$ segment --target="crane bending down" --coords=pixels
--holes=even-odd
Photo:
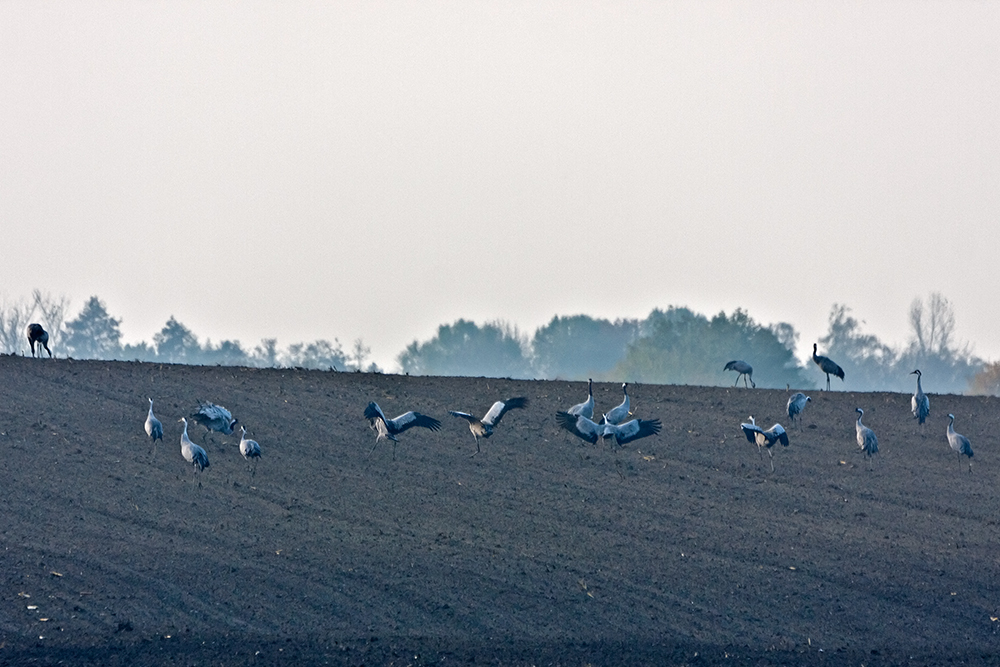
[[[855,408],[858,415],[856,426],[856,434],[858,444],[863,452],[869,459],[878,453],[878,443],[877,438],[873,430],[862,424],[862,418],[864,411],[860,408]]]
[[[38,355],[40,359],[41,348],[44,348],[51,359],[52,354],[47,344],[49,339],[49,335],[40,324],[32,323],[27,326],[26,332],[33,358],[37,349],[35,348],[36,342],[39,346]]]
[[[761,447],[765,447],[769,456],[770,464],[772,472],[774,472],[773,456],[771,450],[774,444],[779,442],[786,448],[789,444],[788,436],[783,426],[779,423],[775,423],[771,428],[766,431],[756,425],[754,417],[751,414],[749,423],[742,423],[741,428],[749,442],[758,446],[759,454],[761,451]]]
[[[919,420],[919,424],[924,424],[930,410],[929,399],[927,395],[923,392],[921,384],[921,372],[918,368],[910,374],[917,374],[917,383],[916,392],[911,398],[911,409],[913,416]]]
[[[469,422],[469,428],[476,441],[477,450],[471,457],[481,452],[479,438],[488,439],[493,433],[494,428],[498,426],[503,416],[508,410],[523,408],[528,405],[528,399],[524,397],[514,397],[503,401],[496,401],[482,419],[468,413],[456,411],[448,411],[451,415],[465,419]]]
[[[615,425],[621,424],[630,414],[630,399],[627,392],[627,383],[623,383],[622,388],[624,396],[623,401],[617,406],[604,415],[601,423]]]
[[[659,419],[648,420],[634,419],[619,425],[608,423],[598,424],[583,416],[571,414],[567,412],[557,412],[556,417],[561,427],[584,440],[591,443],[596,443],[599,438],[607,439],[614,439],[615,443],[620,446],[638,439],[659,433],[661,429],[661,423]]]
[[[593,395],[593,379],[588,379],[588,397],[586,401],[575,405],[568,409],[567,412],[574,415],[581,415],[589,419],[593,419],[595,403]]]
[[[734,387],[738,384],[740,377],[744,378],[745,387],[747,387],[747,376],[750,380],[750,386],[755,388],[755,384],[752,379],[753,368],[750,364],[742,360],[735,360],[727,362],[723,370],[727,371],[732,370],[738,373]]]
[[[374,402],[370,402],[365,410],[364,415],[369,421],[370,425],[377,433],[375,443],[369,453],[370,458],[380,440],[384,438],[393,441],[393,460],[395,460],[395,451],[398,440],[396,436],[412,427],[422,427],[434,431],[438,431],[442,425],[437,419],[411,411],[402,414],[391,420],[386,418],[381,408]]]
[[[787,411],[789,418],[794,426],[794,424],[797,416],[801,415],[805,408],[807,403],[811,401],[811,397],[805,395],[804,393],[799,392],[789,397],[787,404]],[[801,422],[801,417],[799,417],[799,421]]]
[[[239,421],[233,418],[229,410],[221,406],[199,400],[199,405],[198,410],[190,415],[191,419],[195,422],[202,425],[207,431],[216,431],[226,435],[232,434],[235,426]]]
[[[181,438],[181,453],[184,459],[191,464],[200,472],[205,468],[209,467],[209,461],[206,453],[204,449],[190,440],[187,429],[188,425],[187,419],[182,417],[179,421],[184,423],[184,429]]]
[[[952,413],[948,415],[950,420],[947,432],[947,437],[950,447],[959,454],[959,458],[963,454],[969,457],[969,471],[972,472],[972,462],[973,452],[969,439],[965,436],[955,431],[953,425],[955,417]]]
[[[149,409],[147,418],[145,422],[145,430],[147,434],[154,442],[158,439],[162,440],[163,436],[163,426],[159,419],[156,418],[153,412],[153,399],[149,397]]]
[[[844,371],[841,367],[826,356],[817,355],[817,345],[815,342],[812,359],[826,375],[827,381],[827,390],[830,391],[830,375],[838,376],[843,381],[845,377]]]

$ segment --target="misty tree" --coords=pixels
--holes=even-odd
[[[155,348],[145,341],[140,341],[139,343],[133,344],[126,344],[122,346],[120,358],[126,360],[153,362],[157,361],[157,353]]]
[[[358,370],[364,370],[364,363],[369,356],[371,351],[370,347],[365,345],[362,339],[358,338],[354,342],[350,359],[353,367]]]
[[[279,355],[276,338],[266,338],[261,340],[260,344],[256,346],[250,355],[249,362],[254,366],[264,368],[273,368],[279,366]]]
[[[339,341],[335,339],[333,344],[325,340],[318,340],[310,344],[302,343],[290,345],[282,360],[284,366],[326,370],[344,370],[347,365],[347,360]]]
[[[120,320],[112,317],[108,314],[105,304],[96,296],[91,296],[76,318],[66,324],[64,346],[69,356],[81,359],[118,359],[121,354],[121,342]]]
[[[821,349],[819,353],[830,358],[844,369],[846,382],[851,390],[860,391],[873,391],[883,389],[889,384],[897,380],[897,354],[891,347],[881,342],[876,335],[862,332],[861,322],[850,315],[851,309],[841,304],[834,304],[829,315],[827,334],[818,341]],[[812,374],[825,379],[810,361]]]
[[[754,380],[762,387],[783,388],[787,385],[799,388],[807,388],[813,386],[794,357],[794,342],[797,336],[791,326],[784,323],[768,326],[757,323],[741,308],[728,317],[723,311],[710,319],[685,308],[671,308],[666,312],[655,310],[639,328],[647,332],[629,345],[625,356],[615,369],[618,376],[644,382],[720,386],[732,383],[731,376],[722,371],[726,361],[743,358],[754,366]]]
[[[605,378],[624,357],[628,344],[638,336],[638,322],[634,320],[615,320],[597,319],[584,315],[561,317],[555,316],[547,325],[537,328],[531,341],[532,365],[537,376],[570,380],[580,380],[592,377]]]
[[[154,335],[153,342],[156,349],[158,360],[170,363],[184,363],[193,364],[198,363],[201,352],[201,348],[195,335],[185,326],[171,316],[161,331]]]
[[[985,395],[1000,396],[1000,362],[992,362],[984,365],[981,370],[970,379],[969,386],[970,393],[974,395]]]
[[[479,325],[461,318],[452,325],[440,325],[434,338],[423,343],[413,342],[398,356],[398,361],[404,372],[416,375],[511,377],[531,377],[531,367],[524,353],[525,342],[515,327],[500,321]]]
[[[200,357],[200,363],[208,365],[237,366],[244,366],[249,365],[249,355],[243,349],[239,341],[225,340],[221,342],[218,346],[213,346],[209,339],[201,350]]]

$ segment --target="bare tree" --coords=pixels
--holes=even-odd
[[[0,304],[0,348],[4,352],[13,354],[20,352],[25,348],[27,340],[25,330],[34,314],[36,307],[34,303],[19,300],[13,303],[7,302]]]
[[[357,370],[364,370],[364,361],[370,356],[371,348],[363,344],[363,339],[359,338],[354,341],[350,359]]]
[[[939,293],[935,292],[929,296],[926,309],[922,300],[918,297],[912,302],[909,317],[913,337],[910,344],[911,351],[919,357],[947,354],[951,352],[955,325],[954,309],[948,300]]]

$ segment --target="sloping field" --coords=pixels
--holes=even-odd
[[[0,664],[618,664],[767,665],[1000,664],[1000,459],[995,452],[1000,400],[931,394],[931,418],[922,429],[909,414],[909,395],[812,392],[802,429],[790,429],[791,447],[775,449],[775,473],[738,429],[750,413],[764,426],[786,420],[784,391],[631,385],[635,416],[662,419],[662,433],[620,449],[588,444],[557,428],[554,413],[586,398],[586,383],[449,378],[33,359],[2,356],[0,360],[0,508]],[[189,430],[209,454],[211,466],[199,475],[179,455],[180,418],[194,409],[198,398],[226,405],[261,444],[264,454],[252,477],[234,437]],[[368,457],[374,436],[361,412],[374,399],[392,416],[414,409],[442,420],[441,432],[413,429],[402,434],[395,458],[384,442]],[[447,414],[449,408],[483,414],[494,399],[529,396],[529,408],[509,412],[479,456],[466,423]],[[882,448],[871,470],[855,444],[854,409],[860,405]],[[944,440],[950,411],[976,450],[972,474]],[[142,429],[150,396],[167,435],[154,449]],[[599,411],[620,402],[619,385],[595,385]]]

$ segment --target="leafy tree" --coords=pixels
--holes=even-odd
[[[171,316],[161,331],[154,335],[153,340],[156,350],[158,360],[170,363],[198,363],[201,352],[201,348],[195,335],[185,326]]]
[[[722,386],[731,383],[731,376],[724,374],[723,367],[728,360],[745,359],[755,367],[754,379],[761,387],[812,386],[794,356],[794,342],[797,336],[791,326],[784,323],[768,327],[757,323],[744,311],[738,308],[730,317],[722,311],[711,319],[685,308],[671,308],[666,311],[654,310],[640,328],[645,333],[628,347],[625,357],[615,370],[618,376],[646,382]]]
[[[217,346],[213,346],[211,341],[207,341],[200,354],[200,363],[208,365],[237,366],[245,366],[249,364],[249,355],[243,349],[238,341],[224,340]]]
[[[92,296],[86,303],[76,318],[66,324],[64,346],[69,355],[81,359],[118,359],[121,354],[121,342],[120,320],[112,317],[108,314],[105,304],[96,296]]]
[[[597,319],[584,315],[562,317],[556,316],[546,325],[536,330],[531,343],[532,363],[536,376],[576,380],[592,377],[605,378],[625,356],[626,348],[638,334],[638,322],[634,320],[615,320]]]
[[[251,354],[249,360],[252,365],[264,368],[271,368],[279,366],[279,354],[277,348],[277,339],[273,338],[261,339],[261,343],[257,346]]]
[[[437,375],[454,376],[458,375],[500,377],[531,377],[531,367],[523,352],[525,344],[516,328],[506,323],[498,321],[479,326],[470,321],[459,319],[453,325],[440,325],[435,337],[423,343],[413,342],[398,356],[398,362],[405,372],[416,375]]]

